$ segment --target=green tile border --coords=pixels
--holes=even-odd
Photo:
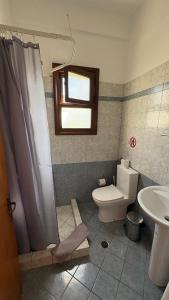
[[[118,97],[114,96],[111,97],[107,96],[99,96],[99,101],[108,101],[112,102],[110,101],[119,102],[119,101],[122,102],[124,97],[122,97],[116,96]]]
[[[111,96],[99,96],[99,101],[111,101],[109,102],[113,101],[117,102],[121,101],[119,102],[123,101],[123,97],[116,96],[118,97],[114,96],[110,97]],[[51,99],[53,99],[53,92],[45,92],[45,97]]]
[[[140,97],[148,95],[153,94],[169,89],[169,82],[165,82],[167,83],[163,83],[153,87],[140,91],[127,96],[125,96],[122,98],[122,102],[125,101],[126,101],[139,98]]]
[[[53,92],[46,92],[45,90],[45,97],[51,99],[53,99]]]
[[[160,84],[156,86],[140,91],[129,95],[127,96],[121,96],[123,97],[115,96],[99,96],[99,101],[116,102],[124,102],[130,100],[136,99],[141,97],[144,96],[157,93],[162,91],[165,90],[169,89],[169,82],[165,82],[167,83]],[[46,98],[53,99],[53,92],[45,92],[45,96]]]
[[[132,100],[133,99],[148,95],[153,94],[160,92],[164,89],[164,84],[160,84],[151,88],[146,89],[135,93],[127,96],[124,96],[122,101]]]

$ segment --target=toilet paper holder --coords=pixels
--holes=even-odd
[[[104,178],[100,178],[98,179],[97,180],[98,186],[101,187],[106,186],[106,179]]]

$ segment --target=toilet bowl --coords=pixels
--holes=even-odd
[[[137,172],[131,168],[126,168],[121,165],[117,165],[117,187],[112,184],[108,186],[98,188],[93,191],[92,194],[93,199],[99,209],[98,218],[99,216],[100,221],[105,222],[110,222],[125,219],[128,205],[134,202],[136,198],[137,187],[138,179],[138,172]]]
[[[99,219],[103,222],[111,222],[111,221],[124,219],[126,215],[126,211],[127,207],[130,203],[126,196],[121,193],[114,185],[104,187],[95,189],[92,194],[93,199],[96,204],[99,208]]]

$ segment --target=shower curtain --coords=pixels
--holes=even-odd
[[[51,162],[49,134],[45,99],[42,75],[39,45],[31,43],[24,43],[14,36],[10,41],[0,37],[0,124],[3,133],[6,153],[8,175],[9,177],[10,201],[16,203],[16,208],[13,213],[13,220],[16,233],[18,248],[19,253],[25,253],[30,251],[43,249],[51,243],[59,244],[59,240],[54,197],[53,179]]]

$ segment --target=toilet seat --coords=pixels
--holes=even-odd
[[[124,195],[113,185],[108,185],[110,186],[107,186],[95,189],[92,194],[94,200],[100,203],[108,204],[116,201],[124,199]]]

